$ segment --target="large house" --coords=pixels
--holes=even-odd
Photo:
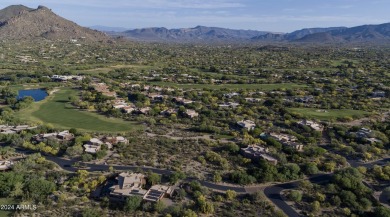
[[[33,136],[33,139],[38,142],[42,142],[48,139],[55,139],[61,141],[69,141],[73,139],[74,139],[74,135],[68,131],[66,129],[65,131],[59,132],[50,133],[38,134]]]
[[[111,137],[107,137],[107,136],[103,138],[102,141],[106,143],[105,144],[109,143],[113,145],[120,143],[128,144],[128,140],[122,136]]]
[[[303,151],[303,144],[297,142],[297,138],[295,136],[287,134],[279,133],[270,133],[270,136],[278,141],[284,145],[292,147],[298,151]]]
[[[102,143],[103,145],[104,143],[100,139],[96,138],[91,138],[87,143],[82,146],[85,148],[85,152],[88,153],[95,154],[99,151],[100,151]]]
[[[237,122],[238,126],[240,126],[240,127],[248,130],[249,131],[254,130],[255,126],[256,128],[256,123],[255,125],[254,121],[248,120],[244,120]]]
[[[12,126],[4,125],[0,125],[0,133],[3,134],[15,134],[20,132],[24,130],[29,130],[37,128],[36,126],[22,125]]]
[[[140,173],[128,173],[123,172],[117,177],[118,185],[115,185],[110,188],[110,199],[112,200],[124,202],[128,197],[133,196],[141,196],[145,201],[156,202],[160,200],[164,197],[170,197],[174,190],[172,187],[163,185],[154,185],[148,190],[143,189],[143,187],[146,183],[146,176]]]
[[[249,145],[249,146],[245,148],[241,148],[241,153],[243,156],[253,160],[254,161],[258,161],[261,159],[263,159],[275,165],[278,163],[278,160],[268,154],[268,149],[257,145]]]
[[[118,185],[115,185],[110,188],[110,199],[125,202],[128,197],[133,196],[139,196],[143,197],[147,192],[148,191],[141,188],[146,184],[146,182],[145,175],[144,175],[140,173],[128,173],[123,172],[117,177],[118,183]]]

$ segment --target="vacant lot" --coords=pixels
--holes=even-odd
[[[29,108],[18,113],[18,117],[24,120],[47,123],[51,124],[55,127],[66,129],[72,128],[76,128],[83,131],[112,132],[123,132],[138,129],[142,129],[142,126],[134,123],[134,122],[125,121],[120,119],[108,118],[98,114],[86,111],[81,111],[70,105],[68,97],[77,94],[77,90],[66,88],[58,91],[43,101],[35,103]]]
[[[162,86],[167,86],[180,88],[185,89],[201,89],[205,88],[210,89],[247,89],[268,91],[280,89],[294,89],[305,88],[306,86],[307,85],[303,85],[294,83],[289,83],[267,84],[219,84],[221,85],[215,84],[179,84],[167,82],[150,82],[150,84]]]
[[[361,118],[370,114],[371,113],[359,110],[341,109],[327,109],[307,108],[290,108],[289,111],[295,113],[299,114],[307,118],[311,118],[328,121],[331,120],[335,120],[341,118],[351,118],[356,119]]]

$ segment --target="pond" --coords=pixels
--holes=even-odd
[[[45,99],[46,96],[48,96],[47,92],[43,89],[30,89],[26,90],[19,90],[18,93],[17,99],[21,99],[27,96],[31,96],[37,102],[42,100]]]

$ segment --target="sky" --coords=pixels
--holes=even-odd
[[[151,27],[184,28],[197,26],[197,25],[238,29],[247,29],[278,32],[290,32],[303,28],[344,26],[349,27],[367,24],[376,24],[390,22],[390,0],[65,0],[61,1],[57,0],[0,0],[0,7],[4,8],[10,5],[21,4],[29,7],[36,8],[40,5],[44,5],[59,15],[83,26],[91,26],[98,25],[114,27],[124,27],[128,29]]]

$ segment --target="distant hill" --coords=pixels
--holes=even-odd
[[[390,40],[390,23],[384,23],[386,24],[372,25],[366,25],[349,28],[337,30],[335,30],[328,32],[333,35],[332,36],[341,38],[346,41],[351,42],[377,41],[381,41],[385,40],[386,41]]]
[[[115,36],[121,36],[128,39],[147,41],[178,42],[253,42],[276,43],[280,42],[315,43],[355,43],[364,42],[377,43],[390,42],[390,23],[375,25],[366,25],[349,28],[345,27],[313,28],[306,28],[288,33],[274,33],[265,31],[245,30],[236,30],[223,28],[199,26],[192,28],[169,29],[162,27],[136,29],[122,32],[109,33]]]
[[[51,10],[43,6],[39,6],[37,9],[33,9],[20,5],[15,6],[10,6],[1,10],[0,11],[0,40],[26,40],[42,38],[53,40],[60,40],[81,39],[85,41],[108,41],[110,38],[105,34],[97,31],[82,27],[53,13]]]
[[[264,31],[244,30],[235,30],[223,28],[215,27],[195,26],[197,27],[191,28],[171,29],[154,27],[156,28],[146,28],[130,30],[121,33],[121,36],[128,38],[140,40],[153,41],[173,41],[180,42],[203,41],[227,41],[248,40],[255,36],[262,35],[268,33]]]
[[[366,25],[349,28],[345,27],[316,28],[309,28],[295,31],[291,33],[283,34],[276,34],[270,33],[266,35],[254,37],[253,36],[252,41],[264,42],[269,41],[278,42],[282,41],[287,42],[298,42],[321,43],[351,43],[364,42],[377,43],[390,42],[390,23],[384,23],[386,24],[372,25]]]
[[[348,28],[346,27],[331,27],[327,28],[307,28],[299,30],[289,33],[285,36],[286,39],[290,41],[301,39],[308,35],[327,32],[335,30],[342,30]]]

